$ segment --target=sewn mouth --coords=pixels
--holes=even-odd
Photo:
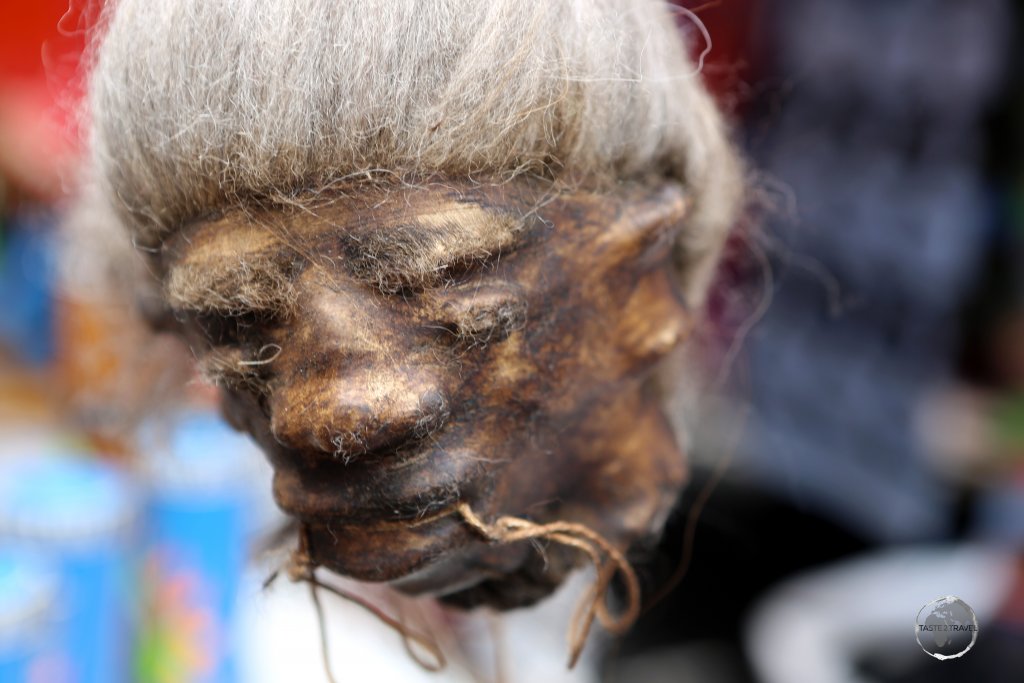
[[[418,521],[380,521],[370,524],[337,519],[307,522],[307,539],[310,557],[317,565],[326,567],[341,574],[364,581],[393,581],[417,572],[454,553],[459,553],[474,542],[479,542],[479,536],[468,527],[453,508],[446,508]]]
[[[346,464],[330,462],[311,467],[281,464],[275,469],[274,484],[275,499],[284,511],[305,521],[316,523],[415,526],[443,515],[463,497],[476,495],[485,476],[484,461],[471,452],[429,449],[399,463],[375,461]]]

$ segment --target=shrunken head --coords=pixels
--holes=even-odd
[[[530,543],[491,545],[456,510],[464,503],[486,520],[502,515],[582,523],[624,551],[656,536],[685,477],[684,459],[660,408],[658,363],[686,338],[735,209],[740,175],[716,111],[693,72],[666,6],[653,1],[531,3],[437,0],[375,4],[190,0],[156,3],[122,0],[111,5],[91,84],[94,171],[110,203],[160,283],[167,326],[188,340],[206,374],[222,387],[225,417],[257,439],[275,467],[274,494],[281,508],[301,521],[309,560],[343,574],[442,596],[454,604],[525,605],[549,593],[581,558],[552,547],[543,555]]]
[[[529,543],[493,549],[463,524],[455,508],[462,501],[484,516],[511,514],[538,520],[570,519],[587,524],[624,548],[656,533],[683,480],[684,463],[661,413],[651,371],[687,334],[691,320],[673,280],[671,248],[685,220],[686,196],[678,186],[625,186],[609,193],[553,192],[548,183],[522,179],[497,185],[452,182],[369,187],[305,208],[234,211],[187,227],[162,245],[159,262],[175,318],[211,374],[223,386],[225,413],[231,423],[255,435],[275,466],[274,493],[281,507],[307,525],[312,561],[358,579],[395,581],[408,590],[458,594],[458,600],[506,605],[532,601],[558,584],[574,557],[540,557]]]

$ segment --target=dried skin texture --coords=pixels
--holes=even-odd
[[[571,551],[549,546],[544,557],[528,542],[496,547],[474,532],[456,510],[464,502],[486,521],[510,514],[542,523],[559,520],[585,524],[624,551],[655,537],[685,477],[685,464],[652,385],[658,362],[685,338],[691,322],[673,278],[672,247],[685,223],[687,201],[679,185],[621,186],[613,193],[556,192],[549,183],[522,179],[494,186],[459,182],[366,187],[304,207],[236,211],[189,227],[165,243],[157,263],[167,282],[203,276],[203,268],[259,262],[288,273],[289,308],[246,312],[252,291],[217,291],[218,308],[209,306],[200,287],[171,302],[194,349],[207,348],[219,360],[260,358],[270,347],[273,359],[245,367],[247,382],[226,383],[225,414],[262,444],[275,468],[274,494],[281,507],[307,524],[307,552],[312,562],[360,579],[390,582],[407,592],[440,594],[453,604],[510,607],[531,603],[549,593],[582,558]],[[251,278],[272,289],[279,283]]]

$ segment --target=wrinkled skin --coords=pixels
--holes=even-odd
[[[543,557],[532,544],[488,545],[453,509],[464,500],[485,520],[509,514],[543,522],[559,519],[587,524],[622,549],[634,548],[655,538],[685,478],[684,460],[663,414],[654,382],[658,362],[683,340],[690,319],[674,286],[670,248],[684,220],[686,200],[678,186],[620,187],[610,193],[562,192],[535,181],[519,180],[500,185],[437,182],[415,187],[373,185],[318,204],[312,211],[261,208],[234,212],[189,226],[164,243],[157,268],[164,277],[272,262],[287,281],[287,310],[247,310],[258,298],[243,296],[228,307],[171,297],[179,329],[199,356],[227,351],[244,360],[245,381],[225,380],[223,411],[231,423],[255,436],[275,467],[274,494],[279,506],[305,524],[312,562],[356,579],[390,582],[402,591],[440,595],[453,604],[510,607],[531,603],[552,591],[583,556],[549,544]],[[417,276],[402,274],[405,256],[388,256],[388,231],[414,242],[413,256],[468,243],[477,247]]]

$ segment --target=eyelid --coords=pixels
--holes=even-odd
[[[217,313],[205,312],[191,312],[188,318],[203,334],[212,345],[225,347],[236,346],[245,342],[251,342],[254,337],[259,338],[258,332],[273,318],[256,311],[250,311],[230,316]]]
[[[437,286],[461,272],[489,261],[513,247],[523,226],[522,221],[509,215],[487,212],[473,204],[453,204],[441,212],[418,215],[407,221],[393,224],[373,223],[373,229],[356,229],[340,233],[338,239],[347,264],[353,276],[360,280],[373,283],[386,293],[395,293],[403,289],[417,290]]]
[[[468,283],[443,289],[431,293],[435,314],[441,324],[452,329],[458,337],[476,341],[499,341],[506,338],[513,332],[524,326],[527,315],[527,300],[521,288],[517,284],[502,280],[483,283]]]

